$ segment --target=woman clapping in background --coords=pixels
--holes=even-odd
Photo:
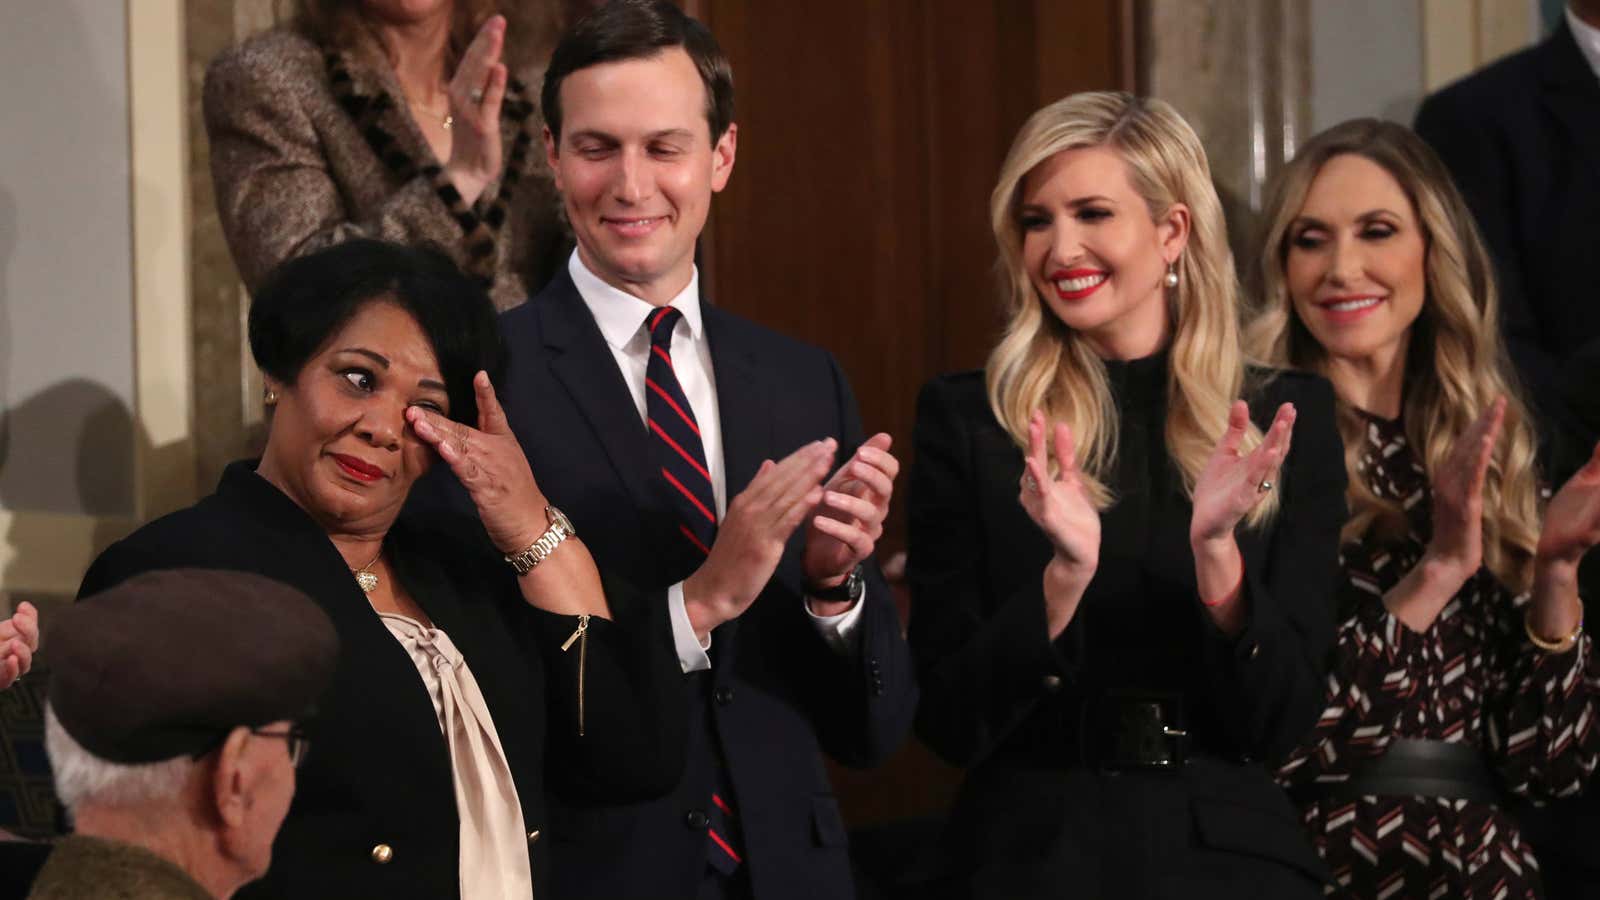
[[[1599,750],[1593,666],[1576,588],[1576,562],[1600,537],[1600,451],[1541,510],[1533,431],[1502,347],[1491,265],[1466,206],[1434,153],[1408,130],[1391,123],[1358,119],[1311,138],[1283,173],[1267,211],[1268,228],[1259,264],[1261,314],[1250,330],[1250,346],[1269,362],[1324,373],[1334,384],[1350,482],[1337,660],[1317,731],[1282,770],[1343,896],[1539,897],[1538,866],[1514,822],[1500,808],[1500,788],[1536,799],[1575,793],[1593,771]]]
[[[292,26],[262,34],[218,56],[206,74],[204,108],[217,206],[233,257],[247,285],[254,289],[268,270],[288,258],[357,236],[437,245],[488,288],[498,309],[518,304],[542,287],[569,247],[539,140],[543,123],[534,105],[545,53],[558,21],[553,2],[518,2],[510,19],[487,0],[299,0]]]

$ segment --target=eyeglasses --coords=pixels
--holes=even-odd
[[[292,767],[297,767],[302,763],[309,749],[309,740],[303,728],[298,725],[292,725],[283,731],[268,731],[257,729],[251,729],[251,733],[258,736],[284,739],[287,743],[288,752]]]

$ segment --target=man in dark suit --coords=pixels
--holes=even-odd
[[[1560,27],[1541,44],[1506,58],[1428,97],[1418,112],[1415,127],[1446,163],[1468,202],[1495,259],[1503,312],[1502,325],[1510,352],[1541,419],[1542,460],[1549,482],[1559,485],[1587,459],[1600,435],[1600,405],[1593,399],[1600,376],[1600,290],[1593,272],[1600,240],[1600,0],[1570,0]],[[1600,838],[1600,785],[1591,784],[1584,798],[1557,803],[1547,810],[1526,810],[1520,818],[1538,854],[1550,898],[1600,897],[1600,860],[1593,851]],[[1589,602],[1600,597],[1600,554],[1590,553],[1580,572],[1580,590]],[[1590,621],[1599,618],[1590,602]]]
[[[543,92],[546,152],[578,245],[567,266],[540,295],[502,317],[511,357],[505,392],[508,418],[537,471],[554,473],[543,486],[602,564],[636,582],[669,589],[666,607],[616,612],[669,619],[690,690],[687,770],[673,794],[654,802],[602,810],[565,809],[552,825],[555,898],[847,898],[854,894],[839,807],[827,780],[820,752],[848,765],[871,766],[883,760],[906,736],[916,697],[912,667],[888,588],[872,558],[898,469],[885,434],[863,439],[852,391],[832,356],[711,306],[702,298],[693,254],[711,202],[730,177],[736,150],[730,67],[709,31],[666,1],[610,2],[570,29],[554,52]]]
[[[1594,383],[1572,368],[1585,365],[1595,377],[1594,348],[1600,340],[1600,300],[1593,271],[1600,232],[1600,0],[1571,0],[1561,25],[1545,42],[1504,59],[1428,97],[1419,110],[1414,127],[1444,160],[1470,205],[1496,262],[1506,340],[1533,402],[1552,425],[1577,438],[1577,465],[1587,458],[1600,422],[1584,422],[1568,395]]]

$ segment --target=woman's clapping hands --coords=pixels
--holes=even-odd
[[[500,116],[509,78],[507,67],[501,60],[506,31],[506,20],[497,14],[485,22],[463,55],[447,88],[451,119],[451,153],[444,170],[468,206],[475,203],[490,182],[500,175],[503,164]]]
[[[1019,498],[1024,509],[1050,540],[1057,558],[1074,570],[1091,576],[1097,566],[1100,542],[1100,517],[1081,480],[1075,458],[1075,447],[1069,426],[1058,422],[1052,430],[1057,472],[1055,476],[1050,475],[1045,436],[1046,424],[1042,412],[1034,411],[1029,430],[1029,444]]]
[[[1462,584],[1479,569],[1483,557],[1482,530],[1484,488],[1493,452],[1503,426],[1506,404],[1505,398],[1497,398],[1458,439],[1438,471],[1431,474],[1433,534],[1426,551],[1428,563],[1450,574],[1452,583]]]
[[[1060,422],[1052,429],[1057,472],[1051,477],[1046,446],[1046,422],[1042,412],[1035,410],[1030,422],[1029,443],[1019,495],[1021,506],[1049,540],[1055,552],[1043,575],[1047,630],[1052,640],[1062,632],[1070,621],[1099,564],[1101,517],[1078,470],[1071,428]]]
[[[1235,401],[1230,410],[1227,428],[1194,485],[1190,533],[1191,543],[1197,545],[1219,541],[1231,541],[1234,529],[1275,486],[1280,468],[1289,451],[1296,411],[1292,404],[1286,403],[1280,406],[1271,425],[1261,443],[1247,454],[1239,452],[1249,423],[1248,406],[1242,401]]]
[[[0,621],[0,690],[7,688],[30,670],[33,656],[39,645],[39,630],[37,609],[26,601],[19,603],[11,618]]]

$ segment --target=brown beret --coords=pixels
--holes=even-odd
[[[330,620],[312,600],[296,589],[259,575],[234,571],[175,569],[144,573],[58,612],[42,641],[50,660],[49,702],[62,726],[85,750],[108,761],[136,764],[201,754],[215,748],[235,726],[256,727],[275,721],[300,719],[308,715],[329,683],[337,658],[338,640]]]

